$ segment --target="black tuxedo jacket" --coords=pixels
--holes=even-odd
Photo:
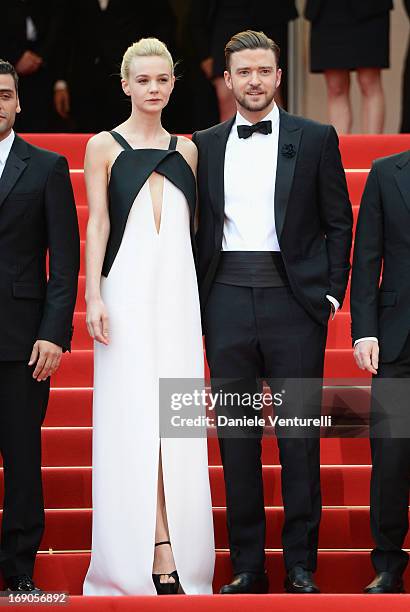
[[[295,295],[312,317],[325,325],[329,317],[330,305],[325,296],[329,293],[342,304],[347,286],[350,265],[349,261],[352,236],[352,212],[338,145],[338,139],[334,128],[299,117],[291,115],[280,109],[280,121],[274,209],[276,229],[281,251],[291,287]],[[199,225],[197,235],[198,263],[198,276],[202,309],[205,305],[218,265],[222,244],[224,220],[224,159],[227,140],[234,121],[234,117],[224,123],[194,134],[193,139],[199,149],[198,178],[199,200]]]
[[[351,7],[358,19],[364,19],[369,18],[389,10],[393,8],[393,0],[351,0]],[[309,20],[313,22],[319,18],[321,10],[325,2],[330,2],[333,0],[307,0],[306,2],[304,15]]]
[[[66,159],[58,154],[32,146],[16,135],[0,181],[0,361],[28,360],[34,343],[38,339],[49,340],[69,351],[72,334],[72,321],[77,291],[77,282],[79,267],[79,235],[77,217],[72,188]],[[49,278],[47,283],[46,264],[47,251],[49,256]]]
[[[351,297],[352,333],[353,341],[363,337],[373,336],[379,338],[380,350],[380,360],[384,362],[392,362],[398,357],[410,330],[410,151],[380,159],[374,162],[366,184],[361,203],[356,234],[352,274]],[[382,280],[379,287],[380,275],[383,266]]]

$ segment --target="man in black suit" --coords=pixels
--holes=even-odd
[[[262,33],[247,31],[233,37],[226,47],[227,70],[225,76],[227,86],[233,91],[238,111],[236,117],[207,130],[193,134],[199,153],[198,178],[199,191],[198,272],[207,357],[213,382],[221,378],[229,387],[247,392],[260,388],[254,379],[266,379],[272,388],[272,379],[292,379],[297,388],[306,378],[316,384],[316,402],[308,409],[320,415],[320,393],[329,314],[342,304],[348,280],[352,227],[352,214],[335,129],[287,113],[275,106],[274,95],[282,74],[277,67],[279,48]],[[228,532],[235,580],[222,588],[222,593],[267,592],[268,582],[264,570],[265,520],[261,463],[261,431],[251,428],[249,435],[219,433],[226,488]],[[311,577],[316,568],[318,533],[321,511],[319,434],[305,428],[295,435],[277,431],[280,452],[285,520],[282,537],[287,575],[285,585],[288,592],[301,593],[319,592]],[[276,408],[276,415],[294,417],[307,408],[291,400]],[[295,389],[289,386],[284,390],[292,395]]]
[[[13,129],[16,113],[20,112],[17,89],[18,77],[12,65],[0,59],[0,299],[1,309],[0,332],[0,448],[3,459],[5,489],[0,554],[0,567],[8,589],[20,591],[34,591],[35,586],[32,580],[33,566],[44,528],[44,513],[41,474],[41,427],[47,407],[51,375],[59,368],[62,352],[70,349],[73,313],[76,297],[79,266],[79,235],[75,204],[66,159],[55,153],[32,146],[15,134]],[[47,283],[46,266],[47,252],[49,257],[49,278]]]
[[[410,329],[410,151],[375,161],[368,177],[361,204],[355,241],[351,291],[352,332],[355,359],[359,367],[373,373],[370,422],[371,448],[373,466],[371,484],[371,524],[375,547],[372,553],[372,561],[377,574],[373,582],[364,589],[368,593],[395,593],[403,590],[402,575],[408,563],[408,555],[402,548],[408,529],[408,513],[410,482],[410,429],[409,424]],[[383,272],[381,282],[380,277],[382,266]]]

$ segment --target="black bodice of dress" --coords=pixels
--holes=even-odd
[[[112,131],[110,135],[123,147],[123,151],[117,157],[112,166],[108,189],[110,232],[101,274],[107,277],[120,247],[130,211],[135,199],[145,182],[154,171],[164,176],[184,193],[189,209],[191,242],[194,258],[196,254],[194,231],[194,221],[196,202],[196,183],[194,175],[190,167],[184,158],[176,149],[177,137],[172,135],[168,149],[133,149],[129,144],[119,133]]]

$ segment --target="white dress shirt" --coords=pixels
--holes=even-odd
[[[226,148],[224,176],[225,190],[225,214],[222,250],[227,251],[280,251],[275,225],[274,208],[275,185],[279,134],[279,111],[276,105],[263,120],[272,120],[272,133],[267,135],[256,132],[247,139],[238,138],[237,125],[253,125],[238,112],[228,139]]]
[[[1,177],[10,152],[12,146],[14,141],[15,135],[13,129],[7,137],[0,141],[0,177]]]
[[[280,120],[279,110],[276,103],[273,108],[263,119],[272,121],[272,133],[266,135],[256,132],[246,139],[238,137],[237,125],[253,125],[238,112],[227,141],[224,170],[225,210],[222,251],[280,251],[275,223],[274,206]],[[341,306],[333,296],[326,295],[334,308],[334,315]]]

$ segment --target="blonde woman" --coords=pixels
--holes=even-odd
[[[91,562],[84,584],[85,595],[173,594],[181,587],[186,594],[210,593],[214,563],[213,525],[205,438],[160,438],[158,386],[160,377],[203,378],[203,356],[199,303],[193,252],[193,234],[196,193],[195,179],[197,152],[195,145],[187,139],[170,135],[161,125],[161,112],[168,102],[175,83],[173,61],[165,45],[157,39],[147,38],[133,44],[125,53],[121,69],[123,90],[131,98],[132,110],[130,117],[111,132],[102,132],[90,139],[86,151],[85,174],[90,211],[86,251],[87,276],[86,291],[88,331],[95,341],[93,424],[93,525]]]

